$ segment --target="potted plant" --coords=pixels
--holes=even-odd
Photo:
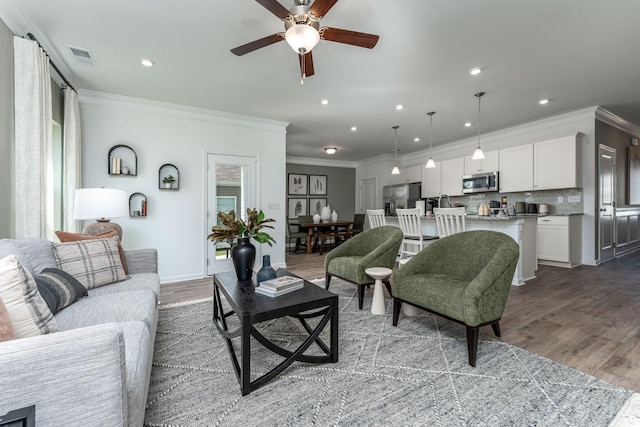
[[[257,243],[267,243],[270,247],[275,241],[272,236],[263,230],[265,228],[275,228],[267,223],[276,221],[266,217],[262,210],[258,211],[255,209],[247,209],[247,218],[246,222],[240,218],[236,218],[236,214],[233,210],[228,213],[222,212],[217,213],[222,225],[217,225],[212,227],[212,232],[206,237],[213,242],[220,241],[231,241],[237,238],[237,243],[232,246],[231,255],[235,270],[239,281],[246,281],[251,280],[255,258],[255,246],[249,241],[252,237]]]
[[[162,181],[167,189],[173,188],[172,187],[174,181],[175,183],[175,178],[171,175],[167,175],[169,176],[164,177]]]

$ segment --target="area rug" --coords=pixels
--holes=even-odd
[[[425,314],[409,317],[402,315],[397,328],[391,325],[391,301],[387,299],[387,315],[370,314],[371,292],[367,291],[363,310],[358,310],[356,286],[334,279],[330,290],[340,296],[339,331],[339,362],[334,364],[309,364],[296,362],[267,384],[243,397],[224,341],[212,325],[212,301],[161,308],[145,422],[149,426],[468,426],[607,426],[631,396],[632,392],[487,336],[481,336],[476,367],[468,366],[465,329],[459,325]],[[306,334],[296,319],[284,318],[258,324],[263,333],[287,348],[295,349]],[[251,375],[258,375],[279,363],[281,358],[252,340]],[[234,327],[235,315],[227,319]]]

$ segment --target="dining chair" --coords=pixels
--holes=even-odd
[[[400,260],[401,264],[406,261],[406,257],[410,258],[418,253],[437,238],[436,236],[427,236],[423,235],[420,217],[418,208],[414,209],[396,209],[396,213],[398,218],[400,228],[403,233],[403,238],[401,247]]]
[[[352,236],[361,232],[364,230],[364,226],[366,215],[364,214],[354,214],[353,224],[351,228],[351,234]]]
[[[386,225],[386,222],[384,209],[380,209],[374,210],[366,209],[367,216],[369,223],[371,229]]]
[[[301,215],[299,216],[298,217],[298,224],[309,224],[313,223],[313,217],[310,215]],[[317,245],[317,237],[314,229],[314,232],[312,232],[312,238],[313,242],[311,241],[307,241],[307,245],[309,245],[313,244],[314,250]],[[305,233],[308,238],[308,234],[309,228],[314,228],[312,227],[305,227],[299,226],[299,231]]]
[[[287,224],[286,231],[286,235],[287,243],[290,249],[290,242],[295,239],[295,246],[293,252],[295,253],[299,251],[302,246],[306,249],[307,241],[307,232],[303,231],[297,224],[292,223],[289,217],[286,217]],[[288,251],[291,253],[291,250]]]
[[[439,237],[442,238],[457,233],[465,231],[465,207],[459,207],[457,208],[434,208],[434,212],[438,234]]]

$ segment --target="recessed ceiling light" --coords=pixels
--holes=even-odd
[[[395,106],[396,110],[402,110],[404,108],[402,104],[399,104]]]
[[[548,103],[549,103],[549,99],[541,99],[540,101],[539,99],[539,103],[540,105],[544,105]]]
[[[335,147],[327,147],[324,149],[327,154],[333,154],[337,152],[337,148]]]
[[[420,138],[419,137],[415,137],[417,138],[414,138],[414,142],[420,142]]]
[[[481,73],[482,69],[479,67],[475,67],[471,69],[470,72],[471,75],[477,75]]]
[[[356,126],[352,126],[350,130],[354,132],[357,131],[357,127]]]
[[[463,125],[466,127],[471,127],[472,125],[472,123],[471,122],[467,122]]]
[[[319,102],[323,105],[327,105],[329,103],[328,99],[324,99]]]
[[[146,67],[153,67],[155,64],[155,62],[149,59],[143,58],[141,60],[141,64]]]

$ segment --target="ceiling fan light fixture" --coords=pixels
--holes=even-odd
[[[285,39],[294,51],[300,54],[305,54],[311,51],[320,41],[320,35],[316,28],[304,23],[294,24],[286,30]]]

